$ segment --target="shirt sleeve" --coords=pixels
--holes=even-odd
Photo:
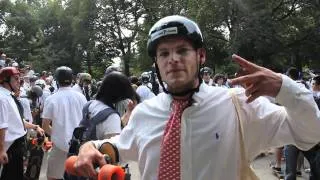
[[[24,118],[27,120],[31,123],[33,122],[33,120],[31,112],[30,104],[28,99],[21,98],[20,101],[21,99],[21,103],[24,109]]]
[[[6,104],[9,104],[9,102],[4,102],[3,100],[1,101],[0,102],[0,129],[3,129],[8,127],[8,109]]]
[[[111,134],[120,133],[121,131],[121,123],[120,116],[118,114],[114,113],[115,114],[112,114],[104,121],[103,122],[96,125],[96,134],[98,139],[102,139],[108,135]]]
[[[311,92],[305,88],[301,88],[292,80],[286,76],[282,75],[283,80],[281,88],[276,98],[276,102],[283,106],[279,106],[271,103],[265,98],[261,97],[249,104],[245,102],[247,98],[245,95],[244,90],[238,92],[238,98],[241,110],[240,111],[242,117],[244,141],[249,158],[252,159],[262,150],[272,147],[279,147],[288,144],[292,144],[303,150],[308,150],[320,141],[320,113],[314,100]]]
[[[47,101],[50,99],[46,99],[45,103],[44,101],[44,106],[42,114],[42,118],[53,120],[54,118],[53,105],[51,101]]]

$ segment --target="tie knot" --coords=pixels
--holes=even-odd
[[[189,104],[189,99],[185,100],[180,100],[174,99],[172,102],[173,109],[176,110],[184,110]]]

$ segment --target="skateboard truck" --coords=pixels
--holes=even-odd
[[[98,170],[98,180],[130,180],[130,177],[128,165],[122,166],[119,165],[119,155],[117,149],[113,144],[106,142],[101,146],[99,150],[104,156],[105,160],[107,164],[101,167],[100,168],[98,164],[94,164],[94,168]],[[76,162],[78,157],[76,156],[71,156],[66,160],[65,164],[65,168],[67,173],[75,176],[79,176],[79,175],[74,167],[74,165]]]
[[[31,144],[34,146],[38,147],[42,147],[43,151],[47,151],[46,152],[51,149],[52,145],[52,142],[48,140],[48,139],[44,134],[43,136],[39,134],[38,133],[36,138],[32,138],[31,140]]]

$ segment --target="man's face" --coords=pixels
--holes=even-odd
[[[11,76],[10,81],[11,87],[12,87],[14,92],[18,92],[20,89],[20,76],[18,75],[13,75],[15,76]]]
[[[203,76],[202,78],[204,82],[209,83],[210,81],[210,74],[206,72],[205,73],[204,71]]]
[[[167,85],[170,92],[178,93],[184,91],[188,89],[195,88],[198,84],[198,73],[200,64],[203,64],[205,60],[205,50],[202,48],[195,50],[192,45],[189,41],[181,37],[169,37],[161,39],[159,43],[156,50],[156,62],[159,68],[160,74],[162,79]]]
[[[84,86],[82,87],[89,87],[91,83],[92,82],[88,80],[84,80],[82,85]]]
[[[315,81],[313,79],[312,84],[312,90],[316,92],[317,91],[319,91],[320,93],[320,85],[317,85]]]
[[[217,82],[218,85],[222,85],[224,83],[224,79],[223,78],[219,78],[217,81]]]

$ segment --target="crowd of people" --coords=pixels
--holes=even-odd
[[[271,168],[282,173],[281,160],[283,146],[286,163],[284,174],[286,180],[296,179],[297,169],[297,158],[300,151],[309,161],[311,168],[310,179],[320,179],[320,154],[318,143],[320,139],[320,113],[317,104],[320,98],[320,76],[312,73],[310,80],[302,80],[301,73],[295,68],[291,68],[284,74],[280,74],[254,64],[236,55],[231,58],[242,67],[232,80],[223,74],[214,74],[212,69],[204,66],[206,55],[201,31],[195,22],[182,16],[169,16],[160,20],[151,28],[147,46],[149,55],[154,60],[154,67],[138,76],[127,77],[117,68],[113,66],[107,67],[104,76],[95,81],[89,73],[82,72],[75,75],[70,67],[62,66],[57,68],[54,73],[43,71],[39,73],[27,65],[23,67],[11,60],[2,51],[0,62],[0,163],[2,167],[1,179],[23,179],[24,163],[25,137],[28,131],[35,131],[40,134],[50,136],[53,146],[48,156],[47,179],[64,179],[64,163],[67,158],[74,129],[83,123],[83,108],[87,108],[88,119],[92,119],[103,110],[112,108],[112,113],[99,123],[94,125],[94,139],[81,146],[75,168],[82,176],[93,177],[98,174],[93,167],[93,163],[105,164],[103,156],[98,150],[101,145],[106,142],[114,144],[118,149],[121,162],[138,161],[142,180],[159,179],[246,179],[255,177],[243,172],[251,172],[249,164],[262,150],[277,147],[276,164]]]

